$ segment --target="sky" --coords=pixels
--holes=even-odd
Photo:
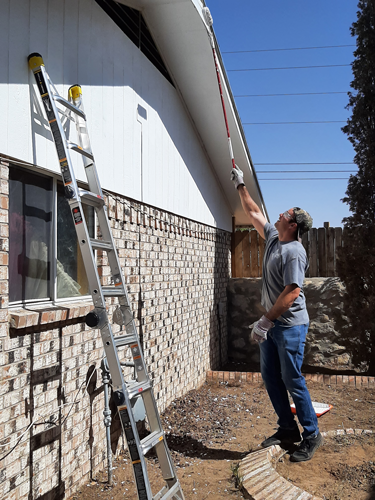
[[[308,211],[314,219],[314,227],[322,227],[325,221],[333,227],[342,226],[342,219],[350,214],[348,206],[341,201],[345,194],[348,177],[358,170],[353,163],[354,149],[341,129],[352,112],[345,109],[353,76],[351,69],[355,40],[350,33],[350,27],[357,17],[357,0],[205,0],[213,19],[213,26],[238,110],[270,220],[275,223],[280,213],[294,206],[298,206]],[[302,66],[331,66],[320,68],[266,70],[262,68],[281,68]],[[267,96],[263,94],[293,94],[297,93],[326,93],[317,95]],[[339,122],[335,123],[263,124],[273,122],[317,122]],[[336,48],[310,48],[327,46]],[[292,48],[297,50],[271,50]]]

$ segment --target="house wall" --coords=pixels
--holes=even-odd
[[[1,0],[0,5],[0,97],[0,153],[58,172],[58,164],[51,134],[42,109],[32,73],[28,67],[27,58],[30,53],[39,52],[43,56],[47,70],[59,93],[66,97],[70,86],[77,83],[81,84],[92,145],[98,169],[104,188],[204,224],[231,231],[231,213],[191,119],[176,90],[93,0]],[[77,170],[79,179],[85,180],[82,166]],[[74,126],[70,125],[70,137],[74,140]]]
[[[104,397],[100,366],[103,351],[99,331],[88,328],[83,320],[92,306],[90,302],[69,302],[52,306],[43,305],[26,308],[8,308],[8,164],[2,160],[0,166],[1,180],[0,211],[0,287],[2,294],[0,317],[0,496],[4,500],[66,499],[105,466],[105,428],[103,424]],[[230,233],[132,201],[120,195],[107,195],[109,218],[127,285],[158,407],[161,412],[171,401],[204,383],[207,370],[219,368],[227,359],[226,294],[230,265]],[[113,417],[111,431],[114,450],[121,445],[119,422]],[[105,257],[99,256],[100,273],[105,281],[110,273]],[[116,299],[111,299],[110,312],[114,309]],[[221,317],[218,316],[218,306],[221,302]]]

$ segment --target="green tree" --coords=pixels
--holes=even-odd
[[[346,193],[342,201],[348,204],[352,215],[343,219],[344,227],[344,247],[341,252],[338,264],[338,272],[347,289],[346,302],[346,312],[352,324],[352,331],[346,336],[354,356],[354,362],[358,365],[366,361],[370,366],[370,373],[375,374],[375,0],[359,0],[356,20],[351,27],[351,35],[356,38],[355,60],[352,64],[354,79],[350,84],[353,91],[349,92],[349,102],[346,108],[351,110],[352,114],[343,130],[354,147],[355,153],[354,161],[358,168],[358,174],[350,176]]]

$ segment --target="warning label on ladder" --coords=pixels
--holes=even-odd
[[[76,225],[81,223],[83,222],[82,215],[80,211],[79,207],[76,207],[72,209],[72,213],[74,221]]]

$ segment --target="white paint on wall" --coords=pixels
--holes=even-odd
[[[34,78],[27,64],[27,56],[34,51],[42,54],[47,70],[59,93],[66,98],[70,86],[77,83],[81,84],[92,146],[103,188],[144,202],[194,220],[231,231],[231,215],[224,197],[187,112],[176,90],[93,0],[1,0],[0,8],[0,152],[59,173],[56,153]],[[80,158],[73,152],[78,179],[85,180]],[[75,136],[75,124],[69,124],[67,131],[73,141]],[[146,110],[147,118],[139,120],[138,105]]]

